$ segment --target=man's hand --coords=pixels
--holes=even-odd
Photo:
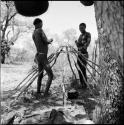
[[[77,40],[75,40],[76,45],[77,44]]]
[[[88,43],[85,43],[83,46],[84,49],[87,49],[88,45]]]
[[[49,38],[49,43],[50,45],[53,41],[52,37],[50,40]]]

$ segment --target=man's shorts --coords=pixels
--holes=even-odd
[[[35,61],[36,63],[44,66],[45,65],[50,64],[48,62],[47,55],[43,53],[36,53],[35,57]]]

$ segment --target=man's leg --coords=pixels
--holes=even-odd
[[[82,71],[82,73],[83,73],[84,77],[82,76],[82,74],[81,74],[81,83],[82,83],[82,87],[85,88],[87,87],[87,84],[85,83],[85,81],[87,82],[87,76],[86,76],[86,68],[85,68],[86,67],[86,64],[85,63],[83,63],[84,64],[84,66],[81,66],[81,71]],[[84,80],[85,77],[85,80]],[[85,67],[84,67],[85,66]]]
[[[78,70],[78,74],[79,74],[79,80],[80,80],[80,84],[82,85],[83,83],[82,82],[83,77],[82,74],[83,72],[81,73],[82,70],[82,64],[80,63],[81,59],[80,56],[77,57],[80,59],[80,61],[79,60],[77,60],[77,63],[80,69],[80,70]],[[81,71],[80,70],[81,70]]]
[[[85,83],[85,80],[86,80],[87,83],[87,74],[86,73],[87,60],[86,59],[82,59],[82,62],[84,64],[84,66],[82,66],[82,71],[85,78],[85,80],[84,79],[82,79],[83,86],[85,88],[87,87],[87,84]],[[85,58],[87,58],[88,59],[88,53],[85,54]],[[85,66],[85,67],[84,67]]]
[[[41,84],[43,76],[43,72],[38,76],[37,85],[37,93],[40,93],[41,88]],[[43,66],[40,64],[38,64],[38,67],[39,73],[43,70]]]
[[[87,77],[86,77],[86,68],[84,66],[86,66],[86,61],[84,61],[84,59],[82,59],[82,57],[79,56],[80,61],[79,60],[77,62],[81,71],[82,71],[82,73],[78,70],[78,73],[79,73],[80,82],[83,88],[86,88],[86,83],[85,83],[85,80],[87,81]],[[82,61],[83,65],[81,64]],[[82,76],[82,73],[83,73],[83,76]],[[84,80],[85,77],[85,80]],[[81,62],[80,62],[81,61]],[[83,76],[84,76],[84,77]]]
[[[45,97],[47,95],[51,84],[53,79],[53,73],[51,68],[49,64],[47,63],[44,67],[44,68],[48,75],[48,81],[47,79],[46,89],[44,95]]]
[[[47,95],[51,84],[52,82],[53,77],[53,73],[50,66],[46,55],[45,54],[41,54],[37,56],[37,58],[39,65],[38,64],[39,68],[39,71],[45,70],[48,75],[48,78],[46,88],[44,95]],[[41,86],[41,81],[43,77],[43,72],[38,78],[38,88],[37,89],[39,93]]]

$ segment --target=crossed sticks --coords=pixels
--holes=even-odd
[[[78,57],[78,55],[81,55],[82,58],[86,60],[87,60],[87,65],[88,65],[93,69],[100,75],[101,75],[98,70],[98,69],[101,70],[103,70],[100,68],[102,67],[92,61],[88,59],[84,56],[85,55],[76,50],[73,46],[69,45],[65,46],[61,46],[57,49],[55,53],[53,53],[48,57],[48,61],[51,67],[52,68],[55,64],[57,60],[57,59],[61,53],[63,53],[67,54],[67,58],[69,63],[69,65],[73,74],[73,75],[75,78],[76,80],[76,75],[72,66],[71,59],[72,58],[74,62],[75,66],[78,71],[79,69],[83,77],[85,82],[90,90],[93,91],[90,88],[90,87],[85,78],[82,72],[77,64],[77,62],[75,61],[73,56],[75,56],[79,61],[82,65],[83,66],[85,67],[90,74],[94,81],[96,81],[96,80],[90,71],[81,61]],[[25,78],[18,84],[16,88],[13,89],[11,94],[10,94],[11,96],[17,93],[18,91],[19,93],[16,98],[16,100],[18,99],[21,94],[26,92],[29,87],[34,81],[43,71],[43,69],[39,74],[38,72],[38,68],[37,67],[33,68]],[[97,71],[90,63],[91,63],[98,67]],[[44,77],[46,74],[45,72]]]

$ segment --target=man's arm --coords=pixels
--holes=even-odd
[[[42,31],[41,30],[43,42],[46,44],[51,44],[53,40],[53,39],[48,40],[46,34]]]
[[[48,44],[51,44],[53,40],[52,38],[48,40]]]
[[[89,45],[91,41],[91,34],[89,32],[87,35],[87,41],[84,45],[84,46],[86,49]]]
[[[81,34],[78,39],[78,40],[75,41],[77,47],[80,47],[81,42],[82,38],[81,40]]]

